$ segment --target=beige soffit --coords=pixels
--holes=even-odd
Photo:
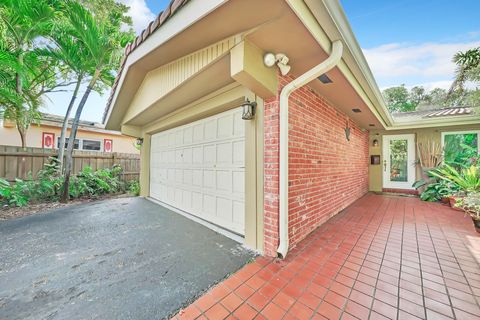
[[[126,47],[124,57],[119,71],[112,87],[111,93],[104,112],[103,123],[107,123],[112,111],[115,107],[116,100],[120,91],[128,71],[129,67],[139,60],[151,51],[174,37],[227,1],[228,0],[205,0],[199,1],[181,0],[172,0],[165,10],[152,22],[149,25],[134,42]],[[161,29],[161,32],[155,32]]]
[[[340,70],[347,78],[351,84],[380,122],[385,127],[390,127],[393,123],[393,119],[387,109],[384,100],[371,72],[365,58],[345,16],[342,8],[338,1],[334,0],[286,0],[299,18],[324,50],[329,52],[330,43],[337,40],[341,40],[344,45],[344,54],[342,60],[338,66]],[[326,36],[328,39],[328,44],[323,40]],[[312,19],[316,25],[312,25]]]

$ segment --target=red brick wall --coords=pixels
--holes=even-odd
[[[306,86],[294,92],[290,98],[289,129],[289,225],[290,248],[292,247],[325,221],[349,205],[368,191],[368,131],[362,132],[360,127],[344,114],[328,104],[329,103]],[[265,102],[265,118],[264,122],[265,134],[265,175],[264,179],[265,191],[264,216],[264,255],[274,256],[278,245],[279,185],[279,103],[277,97]],[[346,140],[345,129],[347,122],[350,128],[350,141]],[[281,87],[293,79],[288,77],[281,79]]]

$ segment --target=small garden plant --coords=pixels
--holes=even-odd
[[[34,179],[23,180],[17,179],[12,183],[0,178],[0,203],[9,207],[22,207],[32,203],[50,202],[54,202],[59,200],[63,191],[63,177],[60,172],[58,160],[52,157],[49,163],[45,165],[43,170],[38,173],[38,177]],[[69,195],[71,199],[86,198],[95,198],[103,195],[128,192],[134,195],[139,195],[139,186],[138,181],[132,181],[125,183],[121,178],[123,169],[117,165],[110,168],[95,171],[90,167],[83,168],[77,175],[73,176],[72,182],[69,188]]]
[[[413,186],[418,189],[424,188],[419,197],[425,201],[438,201],[448,199],[448,201],[453,208],[459,208],[472,217],[477,232],[480,232],[480,163],[477,151],[473,152],[471,147],[463,146],[463,151],[455,155],[455,161],[445,162],[426,172],[426,178],[416,182]]]
[[[462,208],[465,212],[466,214],[470,215],[472,219],[477,232],[480,232],[480,192],[471,192],[457,202],[456,206]]]

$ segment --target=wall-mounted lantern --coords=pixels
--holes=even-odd
[[[378,147],[379,146],[379,142],[378,139],[374,139],[372,145],[374,147]]]
[[[254,119],[257,103],[255,102],[251,102],[247,99],[242,105],[243,110],[242,113],[242,119],[245,120],[250,120]]]

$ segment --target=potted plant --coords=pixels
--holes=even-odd
[[[453,194],[449,197],[451,206],[455,208],[455,204],[469,193],[472,192],[476,192],[480,191],[480,170],[476,165],[472,165],[466,168],[461,169],[457,169],[452,166],[448,164],[443,165],[443,166],[429,172],[432,175],[437,178],[451,183],[458,186],[458,191]]]
[[[421,179],[415,182],[412,186],[416,189],[420,191],[420,196],[421,200],[433,202],[440,201],[445,204],[450,204],[450,197],[454,195],[459,192],[459,188],[457,184],[446,180],[437,178],[429,172],[436,169],[431,170],[426,172],[425,175],[426,179]]]
[[[456,207],[462,208],[465,213],[471,216],[474,226],[477,232],[480,233],[480,192],[472,192],[457,202]]]

